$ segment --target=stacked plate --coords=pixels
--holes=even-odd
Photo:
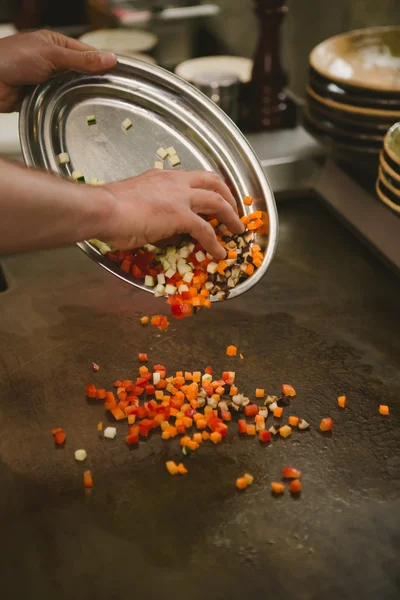
[[[376,190],[378,195],[381,200],[394,211],[400,215],[400,122],[394,125],[387,133],[384,140],[384,146],[380,156],[379,175],[376,184]]]
[[[400,26],[371,28],[355,31],[330,38],[315,48],[310,55],[310,69],[304,113],[305,124],[308,130],[317,137],[328,144],[338,158],[376,169],[386,132],[396,121],[400,121]]]

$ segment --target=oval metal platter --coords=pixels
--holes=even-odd
[[[20,137],[23,155],[27,165],[52,171],[69,178],[74,170],[81,170],[87,182],[91,177],[107,182],[118,181],[137,175],[155,166],[157,148],[174,146],[181,160],[180,170],[203,169],[219,173],[229,186],[237,201],[240,214],[248,214],[255,210],[263,210],[265,226],[257,235],[257,242],[265,253],[263,264],[252,276],[229,292],[229,299],[237,296],[254,286],[263,276],[271,263],[277,243],[278,221],[274,196],[260,163],[244,136],[230,119],[214,103],[188,83],[160,67],[127,57],[118,57],[118,64],[111,72],[100,76],[65,73],[38,87],[24,100],[20,116]],[[123,272],[86,240],[77,245],[91,258],[104,268],[125,281],[149,292],[154,291],[144,286],[143,282]],[[57,156],[67,151],[71,161],[66,165],[58,165]],[[241,200],[249,194],[255,200],[251,207],[245,206]],[[133,126],[126,132],[121,123],[129,117]],[[89,126],[85,118],[95,114],[97,124]]]

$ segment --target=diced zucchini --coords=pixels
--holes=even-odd
[[[70,158],[68,153],[66,152],[59,154],[57,157],[59,164],[66,164],[70,162]]]
[[[150,276],[151,275],[146,275],[145,278],[145,282],[144,282],[146,286],[150,287],[154,287],[155,285],[154,277]]]
[[[193,242],[189,242],[187,245],[187,246],[191,253],[192,251],[193,253],[194,247],[195,249],[195,244]]]
[[[122,122],[122,126],[126,131],[130,129],[133,126],[132,121],[128,118]]]
[[[187,285],[185,284],[181,284],[178,289],[180,295],[181,294],[184,292],[189,292],[189,289]]]
[[[171,284],[167,284],[165,288],[166,295],[173,295],[176,293],[177,289],[176,287]]]
[[[207,272],[211,274],[215,274],[217,270],[218,264],[214,262],[212,262],[208,264],[207,268]]]
[[[169,261],[162,257],[161,256],[160,261],[164,269],[164,271],[169,271],[167,270],[171,268],[171,265]]]
[[[168,152],[164,147],[160,147],[157,151],[156,153],[159,158],[163,160],[168,156]]]
[[[194,276],[193,272],[189,272],[191,271],[187,272],[186,272],[183,278],[183,281],[190,284],[192,281]],[[212,285],[213,287],[213,284]]]
[[[200,263],[201,263],[206,260],[206,258],[205,254],[201,251],[199,250],[195,255],[196,260]]]
[[[90,239],[89,242],[94,246],[104,255],[109,252],[112,251],[111,247],[99,240],[95,239]]]
[[[190,252],[189,248],[186,246],[185,246],[179,250],[179,253],[180,257],[185,259],[189,256]]]
[[[169,156],[168,159],[171,167],[174,167],[180,165],[181,163],[179,156],[176,154],[172,156]]]
[[[90,178],[89,180],[89,184],[92,185],[98,185],[98,181],[97,178]]]
[[[176,248],[174,246],[170,246],[168,247],[167,248],[167,253],[166,251],[167,256],[175,255],[176,253]]]
[[[171,278],[176,274],[176,270],[175,270],[171,268],[165,272],[165,275],[166,279],[170,279]]]
[[[180,264],[178,264],[178,271],[180,275],[184,275],[192,270],[190,266],[184,262]]]
[[[205,381],[212,381],[212,375],[208,374],[205,374],[202,376],[202,380]]]
[[[95,115],[91,115],[86,117],[87,123],[89,126],[92,125],[96,124],[96,119]]]
[[[85,183],[85,178],[82,172],[78,170],[72,172],[72,178],[81,183]]]
[[[208,281],[206,282],[205,283],[205,287],[209,292],[214,287],[214,283],[209,281]],[[185,281],[185,277],[183,280]]]
[[[166,292],[164,285],[160,284],[158,284],[155,288],[155,297],[158,297],[165,296]]]
[[[165,285],[166,282],[164,273],[159,273],[157,276],[157,278],[158,284]]]
[[[154,164],[154,168],[157,169],[163,170],[164,169],[164,165],[163,162],[157,161],[155,161]]]
[[[174,147],[171,146],[166,149],[167,155],[171,157],[175,155],[177,155],[177,153]]]

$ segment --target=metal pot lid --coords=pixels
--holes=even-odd
[[[108,74],[97,76],[72,73],[62,74],[39,86],[24,100],[20,116],[20,137],[23,155],[28,166],[54,171],[68,178],[74,170],[81,170],[87,181],[92,177],[108,182],[126,179],[153,168],[158,147],[174,146],[181,160],[181,168],[186,170],[199,169],[213,170],[220,174],[229,186],[237,200],[240,214],[248,214],[254,210],[263,210],[267,225],[257,236],[257,242],[265,253],[264,263],[253,275],[230,292],[229,298],[237,296],[251,288],[262,278],[272,260],[277,242],[278,222],[275,201],[271,187],[254,152],[241,132],[219,107],[191,85],[160,67],[130,58],[119,57],[117,66]],[[142,282],[123,272],[99,252],[97,248],[85,240],[77,245],[100,265],[128,283],[151,292]],[[68,151],[70,163],[63,165],[58,164],[57,155]],[[245,206],[242,200],[248,194],[255,199],[252,207]],[[128,118],[132,121],[132,127],[125,132],[121,123]],[[90,115],[96,115],[96,125],[87,126],[86,119]]]

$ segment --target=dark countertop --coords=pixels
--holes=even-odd
[[[140,593],[140,598],[211,599],[276,597],[282,600],[398,599],[400,591],[400,368],[399,280],[313,199],[284,203],[280,208],[281,229],[278,253],[265,279],[243,298],[218,305],[192,319],[173,323],[167,333],[139,326],[137,313],[166,312],[163,303],[116,280],[74,248],[6,258],[2,262],[11,289],[0,295],[0,513],[3,549],[0,573],[4,598],[112,599],[121,600]],[[311,422],[311,431],[293,433],[288,440],[278,439],[264,449],[255,440],[240,440],[235,432],[219,447],[204,444],[188,462],[189,475],[173,479],[166,471],[164,461],[181,457],[178,441],[162,442],[158,434],[131,451],[124,443],[126,423],[117,423],[118,435],[114,442],[97,436],[97,420],[107,421],[103,408],[85,401],[84,386],[92,381],[108,387],[116,377],[132,377],[137,370],[137,351],[148,351],[152,361],[165,363],[170,370],[193,370],[211,363],[217,371],[236,369],[238,385],[249,395],[258,385],[275,394],[283,381],[293,384],[299,394],[285,414],[298,414]],[[302,498],[272,498],[268,486],[289,463],[303,470]],[[255,475],[254,485],[243,493],[235,491],[234,482],[245,470]],[[61,425],[69,435],[64,449],[55,450],[50,429]],[[96,487],[89,497],[82,492],[82,470],[91,467]],[[334,418],[333,435],[319,434],[318,423],[325,415]],[[228,343],[236,343],[246,359],[230,359],[223,354]],[[73,452],[82,446],[89,454],[85,465],[75,463]],[[378,414],[378,404],[388,402],[392,413],[386,419]],[[338,409],[336,397],[346,393],[349,407]],[[102,366],[96,375],[90,370],[93,359]]]

